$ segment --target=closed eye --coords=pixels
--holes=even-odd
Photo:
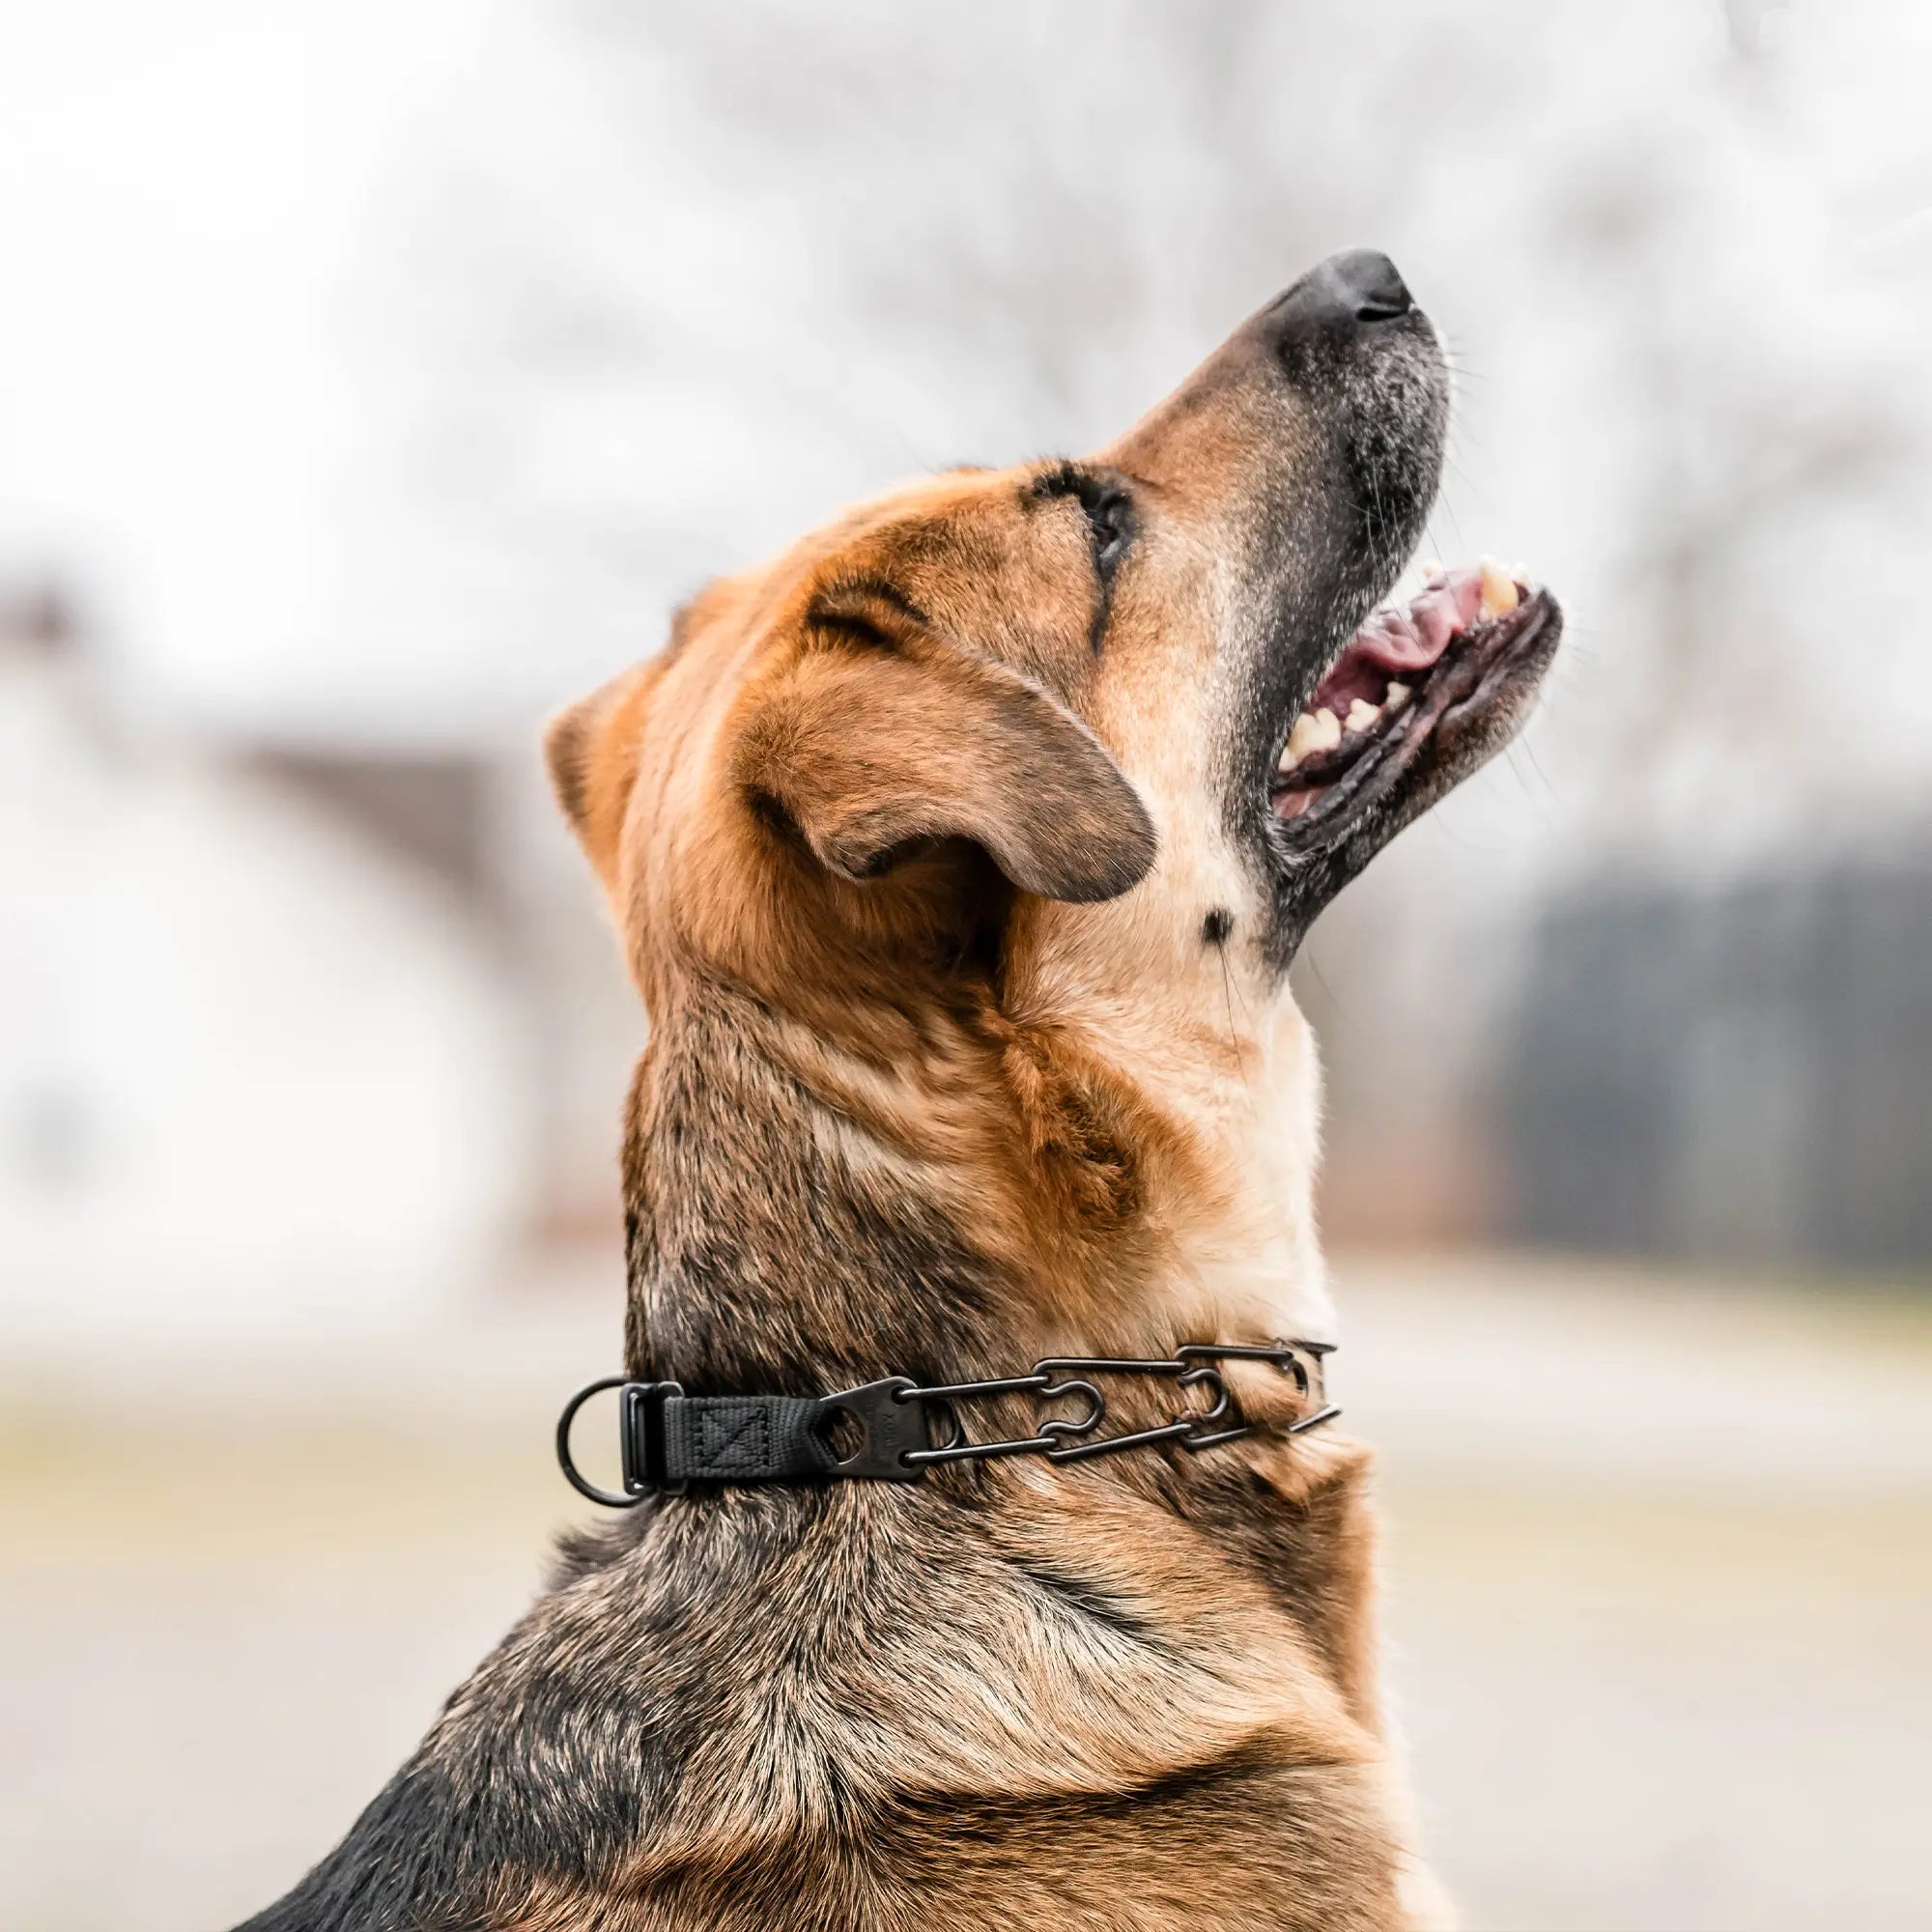
[[[1109,488],[1095,498],[1083,494],[1082,499],[1092,533],[1096,567],[1103,579],[1110,577],[1130,544],[1133,532],[1132,505],[1124,491],[1118,488]]]
[[[1077,498],[1088,520],[1095,566],[1103,583],[1108,581],[1131,543],[1134,532],[1133,503],[1127,490],[1108,477],[1092,473],[1071,463],[1061,463],[1036,478],[1031,489],[1037,498],[1070,497]]]

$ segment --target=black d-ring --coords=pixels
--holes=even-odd
[[[570,1432],[577,1413],[587,1400],[602,1391],[632,1387],[630,1378],[622,1375],[598,1379],[582,1387],[569,1400],[558,1420],[555,1438],[557,1458],[562,1471],[573,1488],[587,1499],[607,1507],[621,1509],[635,1507],[644,1499],[645,1491],[620,1494],[602,1490],[583,1477],[573,1462],[570,1449]]]

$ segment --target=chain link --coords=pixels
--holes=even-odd
[[[1341,1411],[1322,1401],[1322,1361],[1330,1345],[1294,1342],[1270,1345],[1186,1345],[1171,1358],[1050,1357],[1037,1362],[1026,1376],[894,1390],[895,1403],[916,1402],[944,1409],[950,1425],[948,1438],[937,1446],[902,1451],[902,1462],[913,1467],[1035,1453],[1054,1463],[1072,1463],[1156,1443],[1174,1442],[1192,1452],[1251,1435],[1255,1425],[1244,1420],[1217,1364],[1230,1359],[1268,1362],[1294,1380],[1301,1396],[1314,1398],[1318,1408],[1290,1426],[1294,1435],[1332,1420]],[[1111,1435],[1095,1435],[1107,1417],[1106,1396],[1094,1378],[1137,1377],[1171,1380],[1178,1390],[1201,1391],[1208,1399],[1203,1406],[1183,1405],[1180,1413],[1156,1426]],[[1042,1406],[1076,1396],[1084,1406],[1080,1415],[1043,1417],[1032,1435],[980,1442],[970,1438],[959,1406],[1009,1395],[1027,1395]]]

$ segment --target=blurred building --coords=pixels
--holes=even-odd
[[[1520,1002],[1497,1042],[1503,1167],[1512,1181],[1499,1231],[1553,1246],[1637,1251],[1730,1262],[1821,1263],[1885,1270],[1932,1264],[1932,839],[1919,835],[1917,865],[1904,854],[1826,869],[1798,869],[1716,887],[1601,886],[1554,906],[1537,922]]]
[[[532,1212],[532,1115],[524,1080],[529,1048],[512,987],[466,889],[266,760],[137,729],[114,712],[61,602],[43,595],[0,609],[0,1324],[98,1333],[150,1328],[360,1327],[410,1319],[438,1295],[470,1288],[502,1247],[525,1236]]]

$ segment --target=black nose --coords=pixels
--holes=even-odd
[[[1379,251],[1352,250],[1332,255],[1294,283],[1273,305],[1272,317],[1284,347],[1321,337],[1341,337],[1409,313],[1415,304],[1392,261]]]

